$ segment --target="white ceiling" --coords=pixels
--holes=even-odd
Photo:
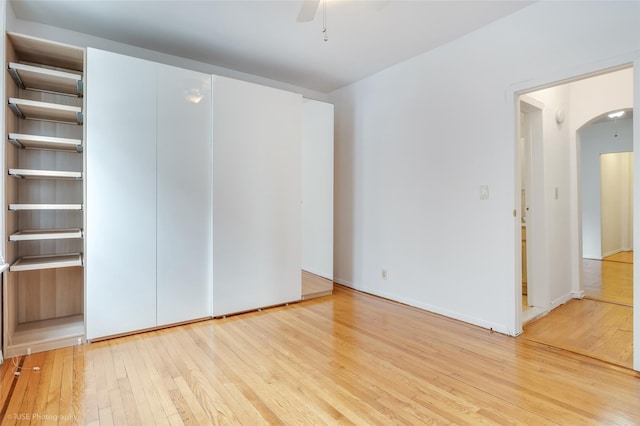
[[[608,123],[613,123],[617,120],[616,119],[608,117],[609,113],[611,112],[607,112],[595,118],[589,122],[589,125],[593,124]],[[617,119],[619,120],[632,120],[633,118],[633,110],[627,109],[625,109],[625,114],[621,117]]]
[[[268,78],[321,92],[329,92],[370,75],[385,68],[450,41],[530,5],[531,1],[492,1],[476,0],[466,1],[392,0],[327,0],[326,10],[328,41],[322,41],[322,2],[313,22],[297,23],[296,19],[303,2],[299,0],[135,0],[124,1],[110,0],[12,0],[11,4],[17,18],[55,26]]]

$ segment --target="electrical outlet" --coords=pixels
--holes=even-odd
[[[386,280],[387,278],[387,270],[385,269],[384,268],[381,272],[381,276],[383,280]]]

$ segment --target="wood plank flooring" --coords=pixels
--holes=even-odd
[[[333,288],[333,282],[331,280],[303,270],[302,273],[302,299],[304,300],[312,298],[326,296],[332,294]]]
[[[11,359],[0,366],[2,425],[25,424],[56,424],[120,425],[180,424],[204,425],[319,424],[389,425],[394,424],[618,424],[640,424],[640,374],[573,353],[503,335],[335,285],[334,295],[291,305],[22,357],[24,368],[16,378]],[[40,371],[29,369],[39,365]]]
[[[621,305],[586,299],[573,299],[552,311],[546,316],[526,325],[521,338],[527,339],[590,356],[628,368],[633,368],[633,308]]]
[[[599,260],[583,259],[583,286],[586,298],[629,306],[633,306],[633,251],[621,252],[608,257],[601,261]]]
[[[583,300],[572,300],[533,322],[525,325],[521,338],[590,356],[628,368],[633,367],[633,251],[617,253],[602,260],[583,259],[583,280],[585,295]]]

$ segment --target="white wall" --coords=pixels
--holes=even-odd
[[[601,207],[600,154],[605,153],[633,151],[633,123],[631,119],[623,119],[617,121],[618,137],[614,138],[613,122],[589,124],[579,132],[582,199],[582,236],[583,258],[602,259],[601,220]]]
[[[624,250],[630,250],[632,238],[629,236],[632,232],[632,213],[631,202],[632,198],[633,152],[621,152],[619,153],[608,153],[600,155],[601,184],[602,240],[602,249],[603,257],[609,256]]]
[[[326,94],[250,74],[240,72],[217,66],[213,64],[208,64],[129,45],[89,35],[16,18],[11,6],[3,7],[7,14],[7,31],[15,32],[80,47],[92,47],[125,55],[210,74],[214,74],[246,81],[301,94],[308,98],[320,100],[327,100],[328,96]]]
[[[516,181],[515,109],[512,93],[640,58],[640,2],[540,2],[458,40],[390,68],[331,94],[336,110],[336,281],[347,285],[507,333],[517,334],[516,286],[520,219],[511,213],[520,206]],[[574,208],[564,200],[571,182],[568,170],[549,180],[547,184],[559,187],[560,198],[551,209],[559,213]],[[559,222],[555,253],[570,252],[571,232]],[[489,185],[490,199],[479,200],[479,185]],[[571,148],[556,147],[564,155],[571,155]],[[381,269],[389,271],[387,280],[381,279]],[[575,271],[561,271],[562,277]]]
[[[333,213],[334,171],[333,167],[334,159],[334,110],[332,104],[306,99],[303,101],[302,146],[302,269],[317,275],[333,280]]]

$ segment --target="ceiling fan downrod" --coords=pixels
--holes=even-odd
[[[323,38],[325,42],[328,41],[328,37],[326,25],[326,1],[328,0],[323,0],[323,26],[322,28]]]

